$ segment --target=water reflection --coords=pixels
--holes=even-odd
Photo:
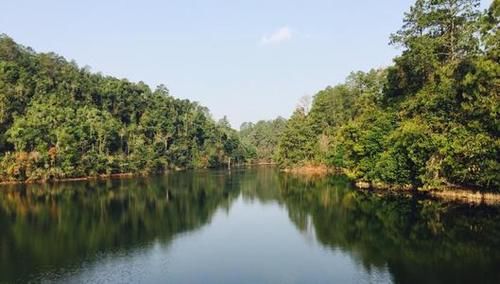
[[[350,190],[339,183],[335,184],[336,179],[321,180],[304,187],[299,180],[289,180],[280,186],[290,214],[290,218],[300,229],[305,230],[311,218],[317,239],[324,245],[343,250],[354,257],[367,269],[387,267],[396,282],[401,283],[500,283],[500,234],[500,217],[498,208],[446,203],[431,200],[393,195],[370,193]]]
[[[268,224],[275,230],[269,238],[279,236],[283,238],[300,231],[304,242],[312,243],[330,251],[337,251],[357,264],[352,269],[369,276],[368,281],[388,280],[400,283],[438,283],[449,282],[500,283],[500,217],[498,208],[455,204],[395,195],[383,195],[352,190],[345,179],[337,177],[306,179],[284,175],[272,168],[258,168],[245,170],[184,172],[149,178],[93,182],[4,187],[0,200],[0,282],[60,279],[60,275],[67,278],[68,272],[79,273],[80,280],[85,280],[85,267],[94,267],[105,259],[131,261],[147,247],[158,250],[157,246],[168,248],[177,237],[187,240],[186,234],[208,226],[213,230],[228,230],[213,220],[219,211],[231,216],[233,206],[244,206],[249,218],[259,218],[259,226],[247,224],[249,229],[256,230]],[[255,205],[277,208],[285,211],[296,230],[287,233],[270,215],[259,214],[264,208]],[[328,282],[326,275],[302,275],[298,282]],[[227,242],[224,246],[216,247],[221,258],[235,252]],[[266,235],[256,233],[251,241],[259,244]],[[277,254],[264,262],[286,262]],[[235,244],[243,236],[234,231]],[[315,258],[310,258],[307,265],[315,265]],[[331,270],[335,272],[338,267],[332,265]],[[258,245],[251,247],[258,253]],[[273,280],[271,271],[267,280]],[[233,278],[242,282],[250,280]]]

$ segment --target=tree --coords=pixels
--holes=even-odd
[[[499,168],[500,134],[498,110],[500,108],[498,51],[499,1],[494,1],[488,11],[481,13],[478,9],[479,0],[417,0],[405,15],[403,28],[391,36],[391,43],[404,47],[402,55],[394,59],[394,64],[386,69],[352,73],[343,84],[327,88],[315,94],[310,113],[296,111],[288,122],[279,144],[279,156],[282,167],[294,167],[310,161],[319,162],[340,169],[352,179],[366,181],[386,187],[393,185],[408,185],[425,189],[456,185],[492,190],[497,190],[500,183]]]
[[[216,166],[225,165],[231,158],[240,162],[247,158],[246,149],[242,145],[236,131],[231,129],[228,122],[218,124],[210,116],[208,109],[190,101],[177,99],[171,96],[166,86],[160,85],[153,91],[143,82],[136,83],[91,73],[88,68],[79,68],[75,62],[68,62],[62,57],[53,53],[37,53],[16,43],[6,35],[0,35],[0,164],[0,180],[29,180],[77,177],[128,172],[143,173],[161,172],[169,169]]]
[[[262,120],[255,123],[246,122],[241,125],[239,133],[241,141],[249,151],[249,157],[253,162],[262,163],[260,162],[266,163],[273,162],[276,155],[277,145],[286,125],[286,119],[279,117],[275,119],[266,121]]]
[[[277,162],[283,167],[287,167],[313,160],[314,154],[313,146],[314,144],[313,139],[313,134],[307,123],[307,118],[303,108],[297,108],[288,121],[286,127],[281,135],[277,150]]]
[[[405,49],[400,57],[396,58],[394,67],[389,68],[387,89],[386,93],[390,97],[416,93],[427,82],[431,80],[435,69],[449,62],[455,62],[478,53],[479,43],[477,36],[478,29],[477,25],[480,14],[478,10],[480,0],[417,0],[408,13],[405,13],[403,27],[391,36],[390,44],[401,46]]]
[[[391,43],[401,45],[410,51],[420,53],[424,51],[431,51],[427,56],[432,56],[440,62],[453,61],[458,59],[462,59],[469,54],[477,52],[478,48],[478,42],[475,34],[477,30],[477,25],[480,14],[478,10],[480,0],[417,0],[408,13],[405,13],[403,28],[391,36]]]

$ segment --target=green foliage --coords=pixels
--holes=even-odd
[[[395,117],[394,113],[375,110],[366,113],[340,127],[335,131],[328,156],[327,164],[339,168],[350,169],[346,172],[353,178],[370,180],[376,178],[377,164],[387,143],[385,139],[393,129],[395,124]]]
[[[333,87],[329,87],[315,95],[310,112],[306,114],[304,110],[299,108],[288,122],[279,145],[278,162],[284,167],[289,167],[297,164],[312,163],[327,163],[339,166],[345,162],[350,163],[329,149],[333,147],[344,153],[353,149],[347,149],[353,145],[341,137],[337,137],[340,132],[347,133],[352,129],[353,118],[376,111],[376,103],[381,100],[383,84],[386,73],[382,70],[372,70],[368,73],[360,72],[352,73],[344,84]],[[358,134],[350,133],[355,136]]]
[[[398,45],[405,48],[401,56],[395,59],[395,66],[389,68],[388,81],[391,83],[387,86],[386,95],[390,97],[415,93],[432,79],[435,69],[444,63],[451,61],[457,61],[478,53],[479,47],[479,41],[476,35],[478,29],[477,25],[480,13],[478,12],[479,0],[416,0],[416,2],[405,15],[403,27],[397,32],[391,36],[391,44]]]
[[[295,164],[299,164],[305,161],[312,160],[314,157],[314,136],[312,131],[307,122],[307,117],[303,108],[297,108],[287,123],[286,127],[281,135],[277,150],[276,158],[278,163],[282,166],[285,167]]]
[[[259,121],[256,123],[246,122],[241,125],[239,133],[242,142],[246,147],[250,157],[254,162],[261,163],[268,163],[272,162],[276,154],[277,145],[279,141],[279,139],[285,128],[286,122],[284,118],[279,117],[275,119],[267,121],[263,120]]]
[[[384,70],[373,70],[367,73],[360,72],[351,74],[344,84],[327,88],[315,95],[310,114],[291,118],[287,125],[289,134],[282,139],[279,153],[282,166],[288,167],[313,160],[342,169],[353,179],[389,184],[410,185],[423,188],[429,188],[447,185],[461,185],[496,190],[500,187],[499,136],[500,131],[499,110],[500,110],[498,49],[499,3],[495,0],[488,11],[478,12],[478,0],[418,0],[405,16],[403,28],[391,37],[391,43],[404,47],[402,55],[394,59],[394,65]],[[326,147],[326,151],[319,150]]]
[[[53,53],[37,53],[16,43],[7,36],[1,35],[0,43],[0,180],[32,180],[89,176],[130,172],[153,173],[169,169],[214,167],[224,165],[230,161],[242,162],[248,155],[240,142],[237,132],[225,124],[217,123],[211,119],[207,109],[195,103],[171,97],[167,88],[161,84],[154,92],[142,82],[134,83],[92,73]]]

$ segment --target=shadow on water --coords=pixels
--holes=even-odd
[[[78,268],[82,262],[91,262],[99,255],[133,250],[159,242],[167,247],[178,234],[194,231],[210,223],[217,209],[228,211],[232,204],[240,195],[243,200],[268,204],[277,204],[285,208],[291,221],[299,231],[311,235],[325,248],[343,251],[365,270],[387,269],[395,283],[500,283],[500,211],[498,207],[445,203],[434,200],[391,194],[372,193],[353,190],[343,177],[304,179],[283,174],[272,168],[264,167],[252,169],[227,171],[188,171],[147,178],[4,187],[0,195],[0,282],[21,282],[44,279],[44,275]]]

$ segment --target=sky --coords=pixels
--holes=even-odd
[[[74,60],[81,66],[90,66],[92,71],[127,79],[134,82],[143,81],[153,87],[164,83],[174,97],[191,99],[209,108],[215,119],[227,116],[233,127],[238,129],[242,122],[274,118],[278,116],[289,117],[302,96],[310,96],[329,85],[341,83],[350,72],[388,66],[401,51],[388,45],[389,35],[401,27],[404,12],[408,10],[414,0],[347,1],[343,0],[286,0],[179,0],[163,1],[143,0],[139,1],[95,0],[77,1],[1,0],[0,33],[5,33],[19,43],[33,48],[38,52],[55,52],[70,60]],[[483,0],[482,6],[487,7],[492,0]]]

